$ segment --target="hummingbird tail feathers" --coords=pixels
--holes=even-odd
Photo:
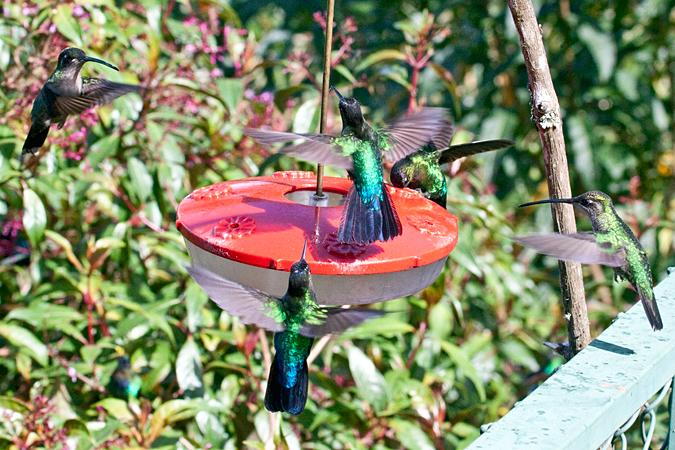
[[[376,195],[371,202],[364,203],[354,185],[350,188],[342,214],[338,234],[338,240],[345,243],[354,243],[367,245],[379,240],[385,242],[401,234],[402,230],[400,221],[396,213],[384,183],[382,184],[383,202]]]
[[[44,143],[49,131],[49,127],[45,127],[31,126],[27,137],[24,143],[22,151],[22,156],[27,153],[34,154],[38,152]]]
[[[304,410],[307,399],[308,387],[308,366],[306,361],[303,362],[296,375],[295,382],[292,386],[287,387],[283,384],[286,377],[282,377],[278,358],[275,356],[271,366],[264,402],[265,408],[271,412],[285,412],[296,415],[301,414]]]
[[[402,225],[393,205],[390,195],[389,195],[387,186],[383,183],[382,187],[384,195],[384,200],[382,203],[382,240],[387,241],[396,237],[402,234]]]
[[[643,306],[649,322],[654,331],[658,331],[662,329],[663,325],[659,310],[654,295],[646,295],[640,287],[636,285],[641,302]]]

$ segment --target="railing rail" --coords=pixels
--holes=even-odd
[[[675,375],[675,271],[670,270],[667,278],[654,288],[655,293],[664,324],[664,330],[657,332],[652,331],[647,321],[641,304],[637,304],[618,318],[586,348],[562,367],[524,400],[515,404],[511,411],[488,428],[467,450],[491,449],[567,449],[571,450],[607,448],[607,442],[625,424],[659,391],[667,392],[667,386]]]

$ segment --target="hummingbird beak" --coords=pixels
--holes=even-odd
[[[305,259],[306,253],[308,245],[308,237],[306,237],[304,246],[300,261],[304,261]]]
[[[332,87],[331,85],[330,90],[332,90],[336,93],[340,100],[343,100],[344,98],[337,90],[333,85]]]
[[[101,64],[109,67],[117,71],[119,71],[119,69],[113,65],[102,60],[95,58],[89,57],[87,57],[83,60],[86,62],[93,62]]]
[[[519,205],[519,207],[523,207],[528,206],[540,204],[551,203],[560,203],[575,204],[574,199],[569,198],[571,199],[549,199],[526,203]]]

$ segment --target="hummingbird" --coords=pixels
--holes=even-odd
[[[541,253],[556,257],[561,260],[574,261],[586,264],[599,264],[613,267],[615,281],[628,280],[638,293],[649,322],[654,331],[662,330],[663,326],[652,287],[652,276],[650,266],[646,252],[632,231],[616,213],[611,198],[601,191],[590,191],[576,197],[565,199],[549,199],[522,204],[520,207],[545,203],[567,203],[579,207],[590,219],[593,231],[570,234],[557,234],[533,235],[513,239],[524,246],[531,247]]]
[[[111,377],[109,384],[107,385],[107,389],[111,395],[119,398],[126,399],[130,397],[137,397],[140,391],[142,383],[140,376],[133,371],[132,371],[129,358],[125,356],[121,356],[118,360],[118,365]]]
[[[395,163],[390,172],[390,182],[396,187],[417,190],[425,197],[433,201],[442,207],[446,209],[447,185],[445,177],[441,170],[441,166],[463,157],[513,146],[515,142],[508,140],[486,140],[456,145],[449,145],[450,138],[447,142],[442,142],[440,150],[432,141],[419,150],[406,156]],[[447,121],[442,135],[452,137],[454,131],[452,122]]]
[[[39,151],[47,136],[51,124],[57,123],[60,130],[63,126],[68,115],[81,113],[91,108],[106,104],[125,94],[142,90],[141,86],[117,83],[102,79],[91,77],[82,77],[80,72],[85,62],[95,62],[119,71],[117,67],[100,59],[89,57],[81,49],[70,47],[62,51],[59,55],[56,68],[35,99],[31,115],[31,127],[22,149],[22,157],[28,153],[33,154]]]
[[[386,242],[402,234],[401,223],[384,181],[382,158],[383,152],[386,161],[395,162],[430,142],[448,142],[451,136],[444,125],[447,121],[447,110],[443,108],[424,108],[410,115],[401,115],[383,130],[375,131],[365,120],[359,102],[354,98],[345,98],[332,86],[339,99],[339,108],[343,124],[342,135],[290,133],[246,128],[245,133],[260,143],[267,144],[290,142],[302,138],[305,142],[282,149],[281,153],[290,154],[301,159],[346,169],[353,183],[347,194],[338,231],[338,239],[344,243],[370,244],[378,240]]]
[[[274,332],[274,345],[276,352],[270,370],[264,402],[266,409],[271,412],[282,411],[296,415],[302,413],[306,405],[308,386],[308,369],[307,360],[315,338],[328,334],[341,332],[366,320],[382,316],[384,311],[361,309],[325,308],[318,305],[313,289],[310,268],[305,259],[307,248],[306,239],[301,258],[291,266],[287,293],[281,298],[275,298],[260,291],[223,278],[205,269],[188,265],[187,270],[192,277],[218,306],[232,315],[239,317],[244,324],[255,324],[261,328]]]

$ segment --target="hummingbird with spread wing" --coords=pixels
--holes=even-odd
[[[307,361],[314,339],[328,334],[339,333],[366,320],[382,316],[386,312],[367,309],[324,308],[318,305],[314,294],[309,264],[305,260],[307,248],[306,239],[301,259],[293,264],[290,271],[288,290],[282,298],[275,298],[260,291],[223,278],[205,269],[193,266],[187,267],[188,272],[216,304],[231,315],[239,317],[243,323],[256,325],[261,328],[274,332],[274,344],[276,351],[270,370],[264,403],[267,410],[274,412],[282,411],[296,415],[302,413],[306,404],[308,388],[308,368]]]
[[[338,232],[338,239],[344,243],[370,244],[378,240],[386,242],[402,234],[401,223],[384,181],[382,158],[383,154],[387,161],[394,162],[417,150],[430,142],[436,143],[447,142],[451,136],[446,134],[447,112],[445,108],[423,108],[409,115],[401,115],[384,129],[374,130],[365,120],[359,103],[356,99],[344,97],[333,87],[339,98],[339,108],[343,124],[342,135],[288,133],[257,129],[247,129],[243,132],[261,144],[286,143],[301,139],[306,141],[282,149],[281,153],[289,154],[304,160],[345,169],[354,183],[347,194]]]
[[[391,169],[390,180],[395,187],[417,190],[425,197],[446,209],[447,187],[446,178],[442,171],[442,166],[463,157],[471,156],[476,154],[514,146],[515,142],[508,140],[485,140],[456,145],[449,145],[454,131],[452,122],[448,120],[439,136],[449,136],[448,140],[444,142],[433,141],[418,150],[397,161]],[[438,142],[440,147],[435,146]]]
[[[82,77],[80,73],[83,66],[86,62],[96,62],[118,71],[120,70],[111,64],[96,58],[88,57],[81,49],[70,47],[62,51],[59,55],[56,68],[35,99],[31,113],[31,127],[22,149],[22,159],[25,154],[36,154],[44,143],[52,124],[57,124],[60,130],[65,123],[68,115],[81,113],[91,108],[106,104],[123,95],[132,92],[138,92],[142,90],[142,86],[123,84],[92,77]]]
[[[566,203],[576,205],[589,217],[593,231],[568,234],[545,234],[514,238],[521,245],[533,248],[539,252],[563,260],[580,262],[586,264],[598,264],[613,267],[616,281],[625,280],[629,281],[638,294],[650,324],[654,331],[662,330],[663,325],[652,287],[652,274],[647,254],[639,241],[631,230],[616,212],[610,197],[601,191],[590,191],[576,197],[565,199],[549,199],[522,204],[520,207],[546,203]]]

